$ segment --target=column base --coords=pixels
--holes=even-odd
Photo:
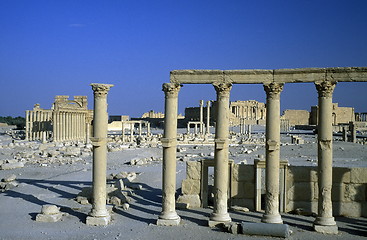
[[[157,221],[157,225],[162,226],[176,226],[180,224],[181,220],[181,219],[175,211],[171,212],[162,212]]]
[[[181,219],[179,216],[175,219],[158,219],[156,224],[159,226],[178,226],[180,224],[181,220]]]
[[[97,226],[105,226],[109,224],[111,220],[111,216],[109,214],[108,216],[100,217],[88,216],[86,220],[86,224],[88,225]]]
[[[314,220],[314,225],[331,226],[337,225],[336,224],[334,217],[316,217],[315,222]]]
[[[228,223],[231,222],[231,218],[228,213],[220,214],[216,213],[212,213],[209,220],[208,221],[208,226],[211,227],[215,227],[219,225],[224,223]]]
[[[320,225],[314,224],[313,227],[315,231],[320,233],[327,234],[338,234],[338,226],[336,225]]]
[[[269,223],[282,224],[283,222],[280,214],[272,215],[268,214],[264,214],[261,220],[261,222],[265,223]]]

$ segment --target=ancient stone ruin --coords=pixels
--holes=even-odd
[[[253,70],[180,70],[172,71],[170,77],[170,83],[163,84],[163,90],[165,94],[165,120],[164,135],[162,139],[163,153],[163,163],[162,212],[157,221],[157,225],[177,225],[181,222],[175,208],[176,170],[177,120],[178,93],[183,84],[212,84],[217,94],[217,103],[214,160],[214,202],[213,211],[208,222],[209,226],[215,226],[222,223],[227,223],[232,220],[228,212],[228,196],[230,169],[231,164],[228,157],[229,149],[229,122],[230,118],[229,97],[231,89],[234,84],[263,84],[266,95],[266,138],[265,142],[266,152],[265,163],[264,161],[266,179],[265,212],[261,220],[265,223],[283,223],[279,210],[280,197],[280,169],[282,165],[280,159],[280,95],[283,89],[284,84],[297,83],[301,82],[314,84],[318,93],[318,168],[317,172],[318,198],[317,215],[314,222],[314,229],[319,232],[328,233],[338,233],[338,228],[333,216],[333,209],[331,197],[333,177],[332,156],[332,134],[333,112],[332,95],[337,82],[367,82],[367,68],[311,68],[306,69]]]
[[[75,96],[73,100],[69,100],[69,96],[56,96],[53,105],[51,109],[42,109],[39,104],[36,104],[32,110],[26,110],[26,139],[31,141],[38,140],[46,142],[51,140],[55,142],[74,141],[83,141],[87,142],[90,136],[90,128],[92,120],[92,111],[88,110],[87,105],[87,96]]]

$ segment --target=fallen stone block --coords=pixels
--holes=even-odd
[[[176,202],[177,203],[182,204],[180,203],[188,204],[188,208],[192,209],[193,208],[200,208],[201,204],[201,201],[199,195],[195,194],[196,195],[183,195],[179,196]]]
[[[56,222],[60,220],[61,220],[63,214],[60,212],[60,208],[55,205],[43,205],[41,211],[41,213],[36,215],[36,221],[41,222]]]
[[[15,180],[16,180],[16,175],[14,174],[10,174],[12,175],[7,176],[0,181],[5,182],[11,182]]]
[[[0,166],[0,169],[3,170],[9,170],[18,168],[22,168],[24,167],[24,163],[20,162],[16,162],[14,163],[5,163]]]

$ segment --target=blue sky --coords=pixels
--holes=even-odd
[[[362,0],[336,1],[279,0],[275,1],[254,0],[212,1],[160,1],[156,0],[144,1],[136,0],[132,1],[116,0],[103,1],[85,0],[0,0],[0,84],[2,90],[0,96],[0,116],[24,116],[24,111],[31,109],[35,103],[40,103],[42,108],[50,108],[55,95],[87,95],[89,99],[89,109],[93,107],[93,97],[90,83],[110,83],[115,85],[108,96],[109,114],[138,117],[149,110],[164,111],[164,95],[161,89],[162,83],[169,81],[169,71],[179,69],[265,69],[319,67],[367,66],[367,1]],[[317,105],[317,94],[313,84],[286,84],[281,96],[281,109],[310,109],[310,105]],[[339,83],[334,92],[334,102],[338,102],[340,106],[350,106],[361,112],[367,112],[366,97],[367,83],[349,84]],[[210,100],[216,99],[213,86],[199,85],[185,85],[180,92],[179,112],[183,113],[186,106],[198,106],[199,99]],[[265,102],[265,93],[261,85],[236,85],[232,88],[231,101],[256,99]]]

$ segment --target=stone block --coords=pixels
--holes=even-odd
[[[157,225],[160,226],[178,226],[180,224],[181,220],[181,218],[179,217],[176,219],[158,219],[157,221]]]
[[[287,193],[287,197],[289,200],[296,201],[311,201],[317,199],[317,195],[314,182],[308,182],[310,183],[304,182],[296,182],[288,189]]]
[[[187,179],[200,180],[201,178],[201,162],[193,161],[187,161],[186,164],[186,177]]]
[[[20,162],[15,162],[13,163],[5,163],[0,166],[0,169],[3,170],[9,170],[17,168],[22,168],[24,167],[24,163]]]
[[[86,220],[86,224],[88,225],[97,226],[104,226],[108,225],[111,220],[111,217],[109,216],[102,217],[98,217],[88,216]]]
[[[182,182],[182,193],[185,195],[190,195],[195,194],[199,195],[200,193],[200,181],[198,180],[184,179]]]
[[[345,201],[357,201],[361,202],[366,200],[366,185],[364,184],[346,184],[345,186],[345,190],[344,195]]]
[[[201,206],[201,201],[199,195],[195,194],[197,195],[183,195],[179,196],[176,202],[176,203],[183,204],[188,204],[188,208],[200,208]]]
[[[235,164],[233,166],[233,180],[239,182],[250,181],[254,181],[255,178],[254,173],[254,167],[253,165]]]
[[[250,182],[240,182],[234,181],[232,182],[231,191],[231,197],[234,198],[255,198],[255,192],[254,194],[255,188],[255,187],[254,183]]]
[[[41,213],[36,215],[36,221],[41,222],[56,222],[60,220],[61,220],[62,216],[62,213],[52,214],[48,215],[50,214],[43,214]]]
[[[336,225],[328,226],[318,225],[314,225],[314,230],[317,232],[325,234],[338,234],[338,226]]]
[[[303,166],[289,166],[287,172],[287,182],[317,182],[317,167]]]
[[[333,202],[333,215],[336,216],[354,217],[358,217],[362,216],[363,204],[360,202]]]
[[[367,183],[367,168],[351,168],[351,183]]]
[[[335,167],[334,166],[332,175],[333,181],[333,183],[349,183],[351,179],[351,169],[349,168],[343,168]]]

